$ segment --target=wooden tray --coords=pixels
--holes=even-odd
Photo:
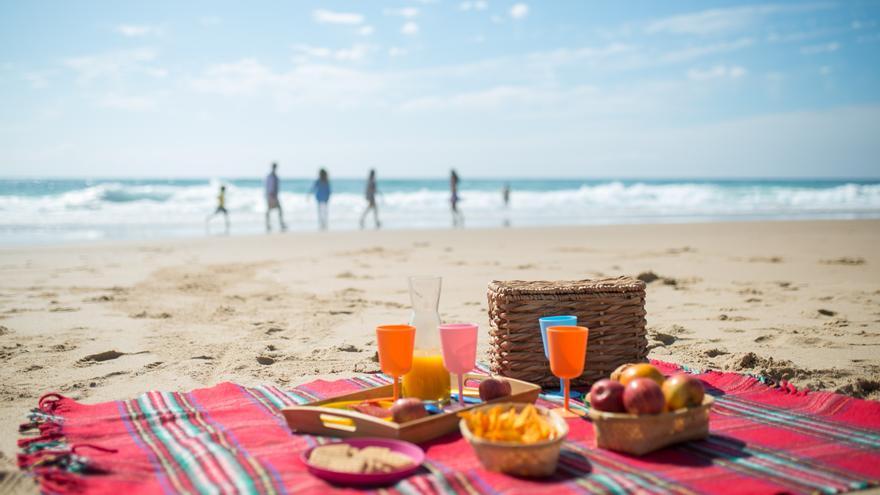
[[[315,402],[300,406],[291,406],[282,409],[282,413],[291,429],[296,432],[317,435],[344,437],[377,437],[397,439],[417,443],[424,442],[459,430],[459,421],[458,412],[481,406],[487,403],[472,404],[455,411],[432,415],[416,420],[403,423],[396,423],[355,411],[323,407],[322,405],[336,402],[373,399],[391,396],[394,388],[389,384]],[[503,378],[511,384],[511,395],[487,402],[511,402],[534,403],[537,399],[541,390],[538,385],[510,378]],[[491,377],[486,375],[469,373],[464,375],[466,381],[480,381]]]

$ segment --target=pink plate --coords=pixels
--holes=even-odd
[[[308,460],[312,452],[317,446],[309,449],[300,456],[311,474],[333,483],[344,485],[386,485],[401,480],[419,469],[425,458],[425,452],[416,445],[406,441],[380,438],[358,438],[344,440],[334,443],[345,443],[357,448],[372,446],[385,447],[392,451],[406,455],[412,459],[413,465],[403,469],[386,473],[374,473],[370,474],[339,472],[312,465]]]

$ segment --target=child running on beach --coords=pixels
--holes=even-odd
[[[311,188],[310,193],[313,193],[318,204],[318,218],[320,230],[328,230],[328,204],[331,193],[331,189],[328,174],[325,168],[321,168],[319,172],[319,176]]]
[[[229,214],[225,206],[225,192],[226,190],[225,185],[221,185],[217,198],[217,207],[215,211],[206,218],[206,229],[209,234],[210,232],[210,221],[215,215],[221,214],[224,216],[225,224],[225,232],[228,236],[230,228]]]

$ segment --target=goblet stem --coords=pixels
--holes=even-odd
[[[399,377],[395,375],[393,378],[393,401],[397,401],[399,397]]]
[[[464,405],[463,394],[463,378],[461,374],[457,374],[458,384],[458,395],[459,403],[460,405]]]
[[[570,412],[569,402],[570,396],[570,383],[569,379],[563,379],[564,397],[564,409],[566,412]]]

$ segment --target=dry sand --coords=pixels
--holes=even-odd
[[[531,229],[317,233],[6,249],[0,250],[0,472],[13,466],[18,425],[43,392],[57,391],[87,403],[125,398],[151,389],[184,390],[230,380],[245,384],[270,383],[291,386],[317,378],[376,371],[374,325],[408,320],[407,275],[436,273],[445,277],[440,311],[445,320],[477,321],[484,329],[480,338],[485,351],[486,287],[491,279],[574,279],[654,272],[659,278],[648,285],[649,357],[700,367],[758,373],[791,380],[794,384],[880,400],[880,221],[835,221],[626,226]]]

